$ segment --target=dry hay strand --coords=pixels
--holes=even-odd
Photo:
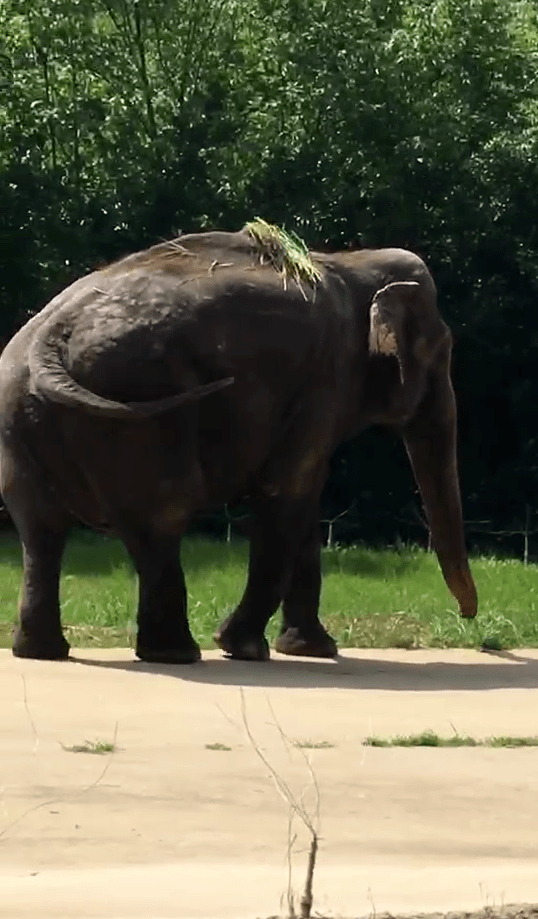
[[[315,263],[304,241],[294,233],[288,233],[283,229],[260,218],[256,218],[246,224],[244,229],[253,239],[260,250],[260,259],[263,265],[267,260],[282,277],[285,285],[289,279],[295,281],[301,289],[301,282],[315,285],[322,277],[322,271]]]

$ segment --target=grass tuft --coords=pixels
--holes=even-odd
[[[294,741],[293,744],[296,748],[301,749],[331,749],[335,746],[333,743],[323,740],[321,741]]]
[[[367,746],[382,748],[393,747],[440,747],[447,748],[466,747],[513,748],[538,746],[538,737],[534,736],[526,737],[491,737],[483,739],[476,739],[467,735],[456,734],[447,738],[439,735],[430,729],[417,734],[412,734],[403,736],[397,735],[391,738],[383,738],[375,736],[369,736],[362,743]]]
[[[498,736],[496,737],[489,738],[487,745],[494,748],[510,748],[533,747],[538,746],[538,736],[522,736],[518,737],[510,736]]]
[[[228,752],[232,750],[230,746],[217,742],[214,743],[206,744],[205,749],[213,751],[226,751]]]
[[[370,736],[365,739],[364,745],[375,747],[450,747],[478,746],[479,742],[468,736],[464,736],[457,734],[448,738],[444,738],[440,736],[432,730],[427,730],[417,734],[413,734],[404,736],[400,735],[391,738],[385,739],[374,736]]]
[[[97,741],[90,741],[86,740],[83,744],[66,746],[68,745],[61,744],[62,748],[67,752],[78,753],[82,753],[94,755],[103,755],[115,752],[117,752],[117,747],[113,742]]]
[[[263,258],[267,258],[276,270],[283,276],[284,280],[291,279],[298,283],[302,281],[314,284],[322,278],[322,273],[320,269],[315,263],[305,243],[294,233],[288,233],[283,229],[260,218],[256,218],[252,221],[247,223],[244,228],[256,242],[260,249]]]

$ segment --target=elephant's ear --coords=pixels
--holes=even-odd
[[[376,292],[370,310],[369,353],[396,357],[400,371],[402,411],[406,414],[413,411],[419,401],[427,370],[435,361],[441,345],[446,343],[450,348],[451,334],[439,315],[434,302],[417,281],[397,281],[389,284]]]

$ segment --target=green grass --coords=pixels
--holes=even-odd
[[[67,752],[78,753],[82,753],[94,755],[103,755],[116,752],[117,748],[113,742],[97,741],[90,741],[86,740],[83,744],[67,746],[62,744],[62,748]]]
[[[514,560],[479,557],[471,561],[479,592],[480,612],[476,622],[466,622],[459,617],[455,603],[444,583],[435,557],[415,547],[378,550],[359,546],[323,550],[322,620],[342,647],[479,647],[502,648],[538,646],[538,567]],[[130,562],[120,541],[79,530],[72,535],[65,556],[61,591],[63,620],[72,646],[124,646],[131,643],[136,606],[137,584]],[[182,555],[187,581],[190,620],[195,637],[205,649],[213,646],[211,637],[216,625],[239,601],[244,587],[248,554],[248,542],[239,539],[229,544],[191,536],[183,541]],[[21,578],[21,550],[15,533],[0,532],[0,646],[10,646]],[[274,639],[279,619],[275,616],[269,627],[269,637]]]
[[[430,729],[417,734],[387,738],[375,736],[366,737],[364,745],[378,748],[397,747],[441,747],[445,748],[466,747],[514,748],[538,746],[538,736],[518,737],[500,736],[478,739],[465,735],[455,734],[449,737],[442,737]]]
[[[294,741],[293,745],[299,749],[309,749],[313,750],[322,749],[332,749],[335,745],[332,743],[324,740],[320,741],[307,741]]]
[[[205,749],[213,751],[224,751],[229,752],[233,749],[231,747],[226,745],[219,742],[211,743],[205,745]]]

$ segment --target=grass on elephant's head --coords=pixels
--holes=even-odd
[[[479,593],[479,617],[474,623],[462,620],[444,582],[435,556],[415,547],[376,549],[359,546],[325,549],[322,558],[324,575],[320,617],[342,647],[482,647],[538,647],[538,566],[507,559],[475,558],[471,562]],[[138,587],[132,565],[120,541],[77,529],[71,535],[64,560],[61,593],[63,620],[71,646],[127,646],[133,643]],[[212,635],[219,622],[236,606],[245,586],[249,544],[240,538],[227,543],[191,536],[183,540],[182,555],[188,591],[189,615],[193,634],[204,648],[213,647]],[[12,531],[0,532],[0,642],[9,647],[21,581],[21,553],[18,538]],[[274,639],[278,628],[278,617],[274,617],[267,633]]]
[[[299,282],[303,281],[313,283],[321,279],[323,273],[315,263],[305,243],[296,234],[287,232],[278,226],[268,223],[261,218],[257,218],[246,224],[244,228],[256,242],[262,254],[285,279],[290,278]]]

